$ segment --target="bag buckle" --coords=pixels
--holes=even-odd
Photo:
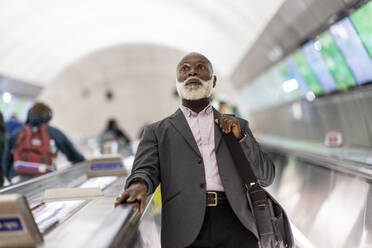
[[[217,206],[218,202],[218,199],[217,192],[208,192],[208,195],[214,195],[214,203],[209,203],[206,205],[210,207],[211,206]]]
[[[247,189],[245,190],[249,190],[249,188],[250,188],[257,184],[257,182],[252,182],[248,184],[244,184],[244,187]]]

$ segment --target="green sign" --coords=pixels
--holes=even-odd
[[[317,78],[313,72],[304,55],[300,49],[298,49],[293,55],[293,57],[296,63],[298,68],[302,75],[308,87],[315,95],[319,95],[323,93],[322,87],[321,86]]]
[[[335,79],[337,85],[340,90],[346,90],[348,87],[356,85],[356,82],[339,49],[333,39],[330,33],[326,31],[318,37],[318,39],[314,42],[320,51],[325,62],[332,74]]]
[[[351,13],[350,18],[362,41],[372,59],[372,3],[371,1],[365,5],[352,14]]]
[[[282,80],[282,84],[283,84],[287,81],[292,80],[292,79],[289,73],[287,68],[286,67],[283,62],[279,62],[277,65],[277,67],[280,73]],[[296,89],[288,93],[290,94],[292,99],[295,100],[297,100],[301,98],[300,93],[298,89]]]

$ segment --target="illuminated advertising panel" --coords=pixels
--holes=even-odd
[[[285,65],[290,78],[290,80],[296,80],[298,86],[298,90],[301,95],[301,96],[305,96],[309,91],[309,89],[302,74],[301,73],[298,68],[295,61],[292,56],[288,56],[284,61],[284,63]]]
[[[323,92],[322,88],[316,76],[312,70],[305,57],[303,53],[300,49],[297,49],[293,55],[293,57],[299,70],[301,73],[310,91],[312,91],[315,95],[319,95],[323,93]]]
[[[356,30],[371,58],[372,58],[372,23],[371,19],[372,15],[372,3],[371,1],[350,15],[350,18]]]
[[[358,84],[366,83],[372,81],[372,61],[366,50],[363,45],[361,40],[355,30],[349,18],[345,18],[330,28],[330,32],[335,42],[339,48],[342,53]]]
[[[282,87],[285,93],[290,95],[293,100],[296,100],[300,98],[299,85],[298,81],[294,78],[292,77],[291,73],[288,69],[285,64],[285,62],[281,62],[277,64],[277,67],[280,73],[282,80]]]
[[[356,82],[340,51],[333,39],[330,33],[326,31],[318,37],[315,43],[315,47],[320,50],[321,55],[324,59],[325,63],[332,74],[339,89],[341,90],[345,90],[349,87],[356,85]]]
[[[315,46],[315,45],[314,41],[310,41],[302,47],[302,51],[312,70],[316,76],[321,85],[324,92],[327,93],[337,90],[337,86],[335,81],[332,75],[326,65],[323,59],[319,48]]]
[[[273,67],[265,73],[266,75],[266,77],[269,82],[271,86],[276,95],[276,98],[278,103],[282,103],[288,101],[292,100],[291,99],[283,90],[282,86],[283,80],[282,80],[279,72],[276,68],[275,66]]]

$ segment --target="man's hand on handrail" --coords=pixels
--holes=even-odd
[[[126,191],[121,194],[116,198],[115,203],[114,202],[115,207],[123,203],[137,203],[141,214],[143,213],[146,205],[147,195],[147,187],[145,184],[141,183],[134,183],[128,187]]]

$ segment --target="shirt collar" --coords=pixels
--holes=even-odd
[[[213,109],[211,105],[212,104],[208,104],[203,110],[198,113],[195,112],[183,105],[180,106],[180,108],[184,114],[184,115],[188,117],[193,116],[198,116],[198,114],[203,114],[207,115],[211,113],[212,113]]]

